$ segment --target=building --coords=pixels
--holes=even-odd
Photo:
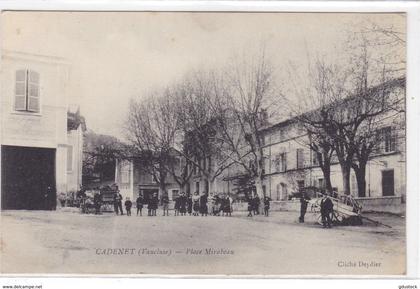
[[[325,188],[324,177],[314,153],[308,146],[308,136],[305,130],[301,129],[296,119],[289,119],[263,129],[264,140],[265,170],[263,190],[274,200],[284,201],[289,199],[303,187],[316,187],[321,190]],[[393,210],[395,205],[399,205],[405,200],[405,177],[406,173],[405,166],[405,113],[401,111],[392,111],[379,117],[376,134],[381,134],[381,142],[375,152],[371,156],[367,164],[366,175],[366,195],[360,195],[358,191],[357,180],[353,170],[351,171],[350,180],[351,195],[359,199],[364,205],[365,209]],[[333,188],[339,192],[343,191],[342,173],[337,158],[333,156],[331,170],[331,181]],[[405,89],[398,84],[393,87],[393,94],[405,94]]]
[[[124,199],[129,196],[131,200],[135,200],[141,193],[146,200],[156,193],[159,197],[163,194],[159,184],[148,170],[145,169],[141,161],[137,159],[131,159],[129,160],[117,160],[115,175],[115,182],[118,186],[120,192]],[[181,193],[181,189],[179,185],[169,173],[166,177],[165,186],[169,199],[172,200]]]
[[[77,191],[81,188],[82,184],[82,175],[83,157],[84,137],[84,133],[86,130],[86,125],[84,117],[80,115],[80,111],[78,106],[70,106],[67,115],[67,173],[66,192]]]
[[[2,50],[1,84],[1,209],[12,209],[49,210],[56,208],[56,194],[77,188],[80,184],[81,168],[81,148],[83,144],[83,139],[80,135],[85,126],[83,122],[74,122],[72,118],[68,113],[68,102],[69,64],[62,58],[29,54]]]

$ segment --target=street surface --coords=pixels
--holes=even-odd
[[[377,226],[367,222],[361,227],[334,227],[330,229],[324,229],[316,223],[316,216],[308,213],[306,224],[298,224],[298,212],[272,212],[270,217],[258,216],[247,218],[245,212],[234,212],[233,217],[160,216],[160,209],[157,217],[141,217],[116,216],[111,213],[100,215],[83,215],[75,211],[3,211],[1,219],[1,273],[10,273],[123,274],[208,274],[239,275],[243,274],[268,275],[319,275],[332,274],[336,275],[359,274],[370,275],[393,274],[403,274],[405,270],[405,218],[389,215],[370,214],[369,217],[392,226],[392,228]]]

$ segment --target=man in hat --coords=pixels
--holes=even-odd
[[[331,222],[332,224],[331,216],[332,212],[333,214],[333,206],[334,206],[332,201],[327,194],[325,194],[322,199],[321,202],[321,214],[323,226],[325,229],[328,225],[328,228],[331,228]]]
[[[122,200],[123,198],[119,191],[118,186],[115,186],[116,188],[114,195],[114,209],[117,215],[119,210],[122,216],[123,215],[122,204]]]
[[[307,209],[308,204],[310,199],[307,195],[306,192],[302,192],[300,198],[300,212],[299,223],[304,223],[304,219]]]

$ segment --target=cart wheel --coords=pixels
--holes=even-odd
[[[318,224],[323,225],[322,221],[322,217],[323,216],[319,215],[317,220]]]

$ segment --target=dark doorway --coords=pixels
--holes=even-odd
[[[2,192],[1,196],[2,204],[2,210],[9,209],[46,210],[54,210],[56,207],[55,167],[55,159],[56,149],[9,146],[1,146],[1,152],[2,168],[1,172],[2,178]]]
[[[394,196],[394,170],[386,170],[382,171],[382,188],[383,196]]]
[[[143,195],[145,205],[146,204],[148,204],[151,199],[152,198],[154,194],[158,194],[159,190],[157,189],[143,189],[141,190]]]

